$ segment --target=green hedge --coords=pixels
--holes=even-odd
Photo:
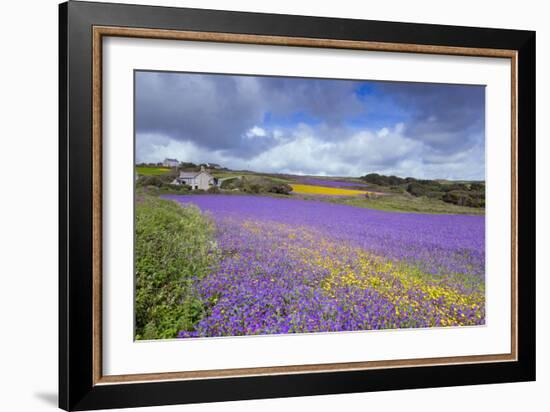
[[[201,301],[194,291],[196,282],[206,275],[217,261],[217,253],[214,238],[214,225],[194,206],[182,206],[172,201],[157,198],[140,193],[136,199],[136,238],[135,255],[136,280],[135,303],[135,339],[174,338],[180,330],[193,330],[193,326],[202,318],[204,309]]]
[[[485,207],[485,197],[484,192],[472,192],[457,190],[447,192],[443,197],[442,200],[446,202],[455,204],[460,206],[477,207]]]
[[[241,178],[229,179],[222,181],[221,188],[228,190],[236,189],[242,192],[255,194],[264,193],[271,193],[289,195],[292,191],[292,187],[286,183],[278,182],[266,177],[258,176],[244,176]]]

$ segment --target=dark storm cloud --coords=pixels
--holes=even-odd
[[[275,114],[288,116],[298,112],[303,112],[329,126],[338,126],[351,117],[365,113],[365,108],[354,92],[359,86],[359,82],[340,80],[331,80],[267,77],[259,78],[262,85],[262,90],[269,99],[264,106]]]
[[[443,153],[452,153],[478,144],[480,134],[484,135],[484,128],[485,92],[484,87],[477,86],[413,83],[377,83],[376,87],[380,92],[391,97],[402,110],[410,114],[410,119],[407,126],[408,137],[419,140],[436,151]]]
[[[328,125],[339,125],[347,116],[360,114],[365,109],[352,92],[357,85],[353,82],[267,77],[234,76],[168,73],[136,72],[136,125],[137,133],[155,133],[169,136],[175,140],[192,141],[204,147],[240,152],[244,156],[254,154],[265,149],[275,142],[269,138],[252,142],[244,137],[250,128],[263,122],[266,112],[276,118],[292,117],[298,113],[303,113]]]
[[[184,141],[188,140],[207,147],[227,149],[235,146],[242,133],[257,122],[262,122],[263,111],[256,100],[256,94],[250,92],[251,83],[241,78],[195,75],[184,75],[176,73],[159,73],[137,72],[136,77],[136,125],[137,133],[154,133],[169,136],[173,139]]]

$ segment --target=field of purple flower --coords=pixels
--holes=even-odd
[[[220,261],[208,276],[195,281],[196,292],[205,305],[205,315],[192,330],[180,331],[179,337],[201,337],[304,332],[316,332],[474,325],[485,324],[485,275],[484,216],[410,214],[379,211],[314,201],[256,196],[234,196],[212,195],[190,196],[166,195],[183,205],[194,204],[215,221],[217,246],[221,255]]]

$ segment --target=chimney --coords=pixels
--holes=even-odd
[[[201,165],[201,170],[200,168],[201,172],[203,172],[205,171],[204,165]]]

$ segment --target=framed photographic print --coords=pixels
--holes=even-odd
[[[60,4],[60,408],[78,410],[535,380],[535,32],[523,31],[82,2]]]

